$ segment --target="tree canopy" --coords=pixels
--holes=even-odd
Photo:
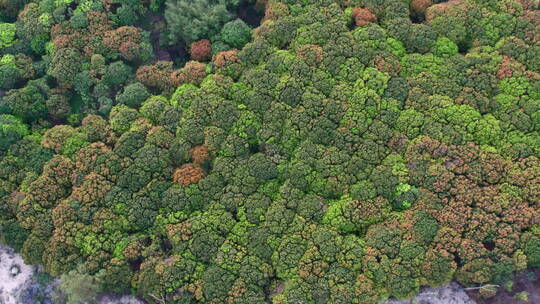
[[[60,287],[70,303],[89,300],[100,292],[131,292],[151,303],[375,303],[388,298],[408,299],[424,286],[441,286],[454,279],[467,287],[506,283],[517,272],[540,265],[540,86],[538,2],[521,0],[487,1],[372,0],[330,1],[120,0],[0,0],[0,242],[16,249],[28,263],[41,264],[49,274],[61,277]],[[246,16],[257,11],[265,13],[259,25]]]

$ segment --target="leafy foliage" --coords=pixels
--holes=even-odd
[[[173,42],[183,40],[189,43],[196,41],[203,38],[208,38],[218,33],[220,28],[235,16],[228,10],[233,9],[239,4],[238,0],[222,0],[218,1],[210,0],[197,0],[193,1],[181,0],[167,0],[165,4],[166,6],[165,17],[167,21],[169,30],[169,39]]]
[[[91,301],[98,291],[131,291],[151,303],[376,303],[389,297],[410,298],[424,285],[440,286],[454,279],[465,285],[502,284],[517,271],[540,265],[540,235],[537,220],[540,207],[540,79],[538,59],[538,12],[529,1],[350,1],[268,1],[262,23],[254,29],[248,14],[262,3],[204,0],[130,1],[12,1],[0,1],[0,78],[0,241],[16,248],[28,262],[40,264],[52,275],[61,276],[60,286],[69,302]]]

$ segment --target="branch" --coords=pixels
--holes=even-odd
[[[159,298],[153,294],[151,293],[147,294],[155,300],[159,302],[159,303],[166,304],[166,302],[163,296],[162,296]]]
[[[499,288],[500,286],[501,285],[488,284],[486,285],[485,285],[477,287],[464,288],[464,290],[475,290],[482,289],[486,288],[493,287]]]

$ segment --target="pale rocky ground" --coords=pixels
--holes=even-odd
[[[145,303],[141,301],[130,295],[118,296],[105,295],[98,298],[98,304],[143,304]]]
[[[26,265],[20,256],[7,247],[0,246],[0,304],[55,304],[52,298],[54,286],[57,281],[53,281],[47,286],[42,286],[37,283],[35,275],[38,267]],[[454,282],[442,288],[424,288],[414,299],[402,301],[394,300],[387,300],[379,304],[475,304],[458,284]],[[108,295],[103,295],[97,298],[97,304],[145,304],[131,295],[118,296]]]
[[[59,280],[53,280],[44,286],[38,283],[36,274],[38,267],[26,265],[20,255],[14,253],[12,249],[0,245],[0,304],[56,304],[54,300],[54,288]],[[118,296],[110,295],[100,295],[97,300],[97,304],[145,304],[131,295]]]
[[[472,300],[459,284],[453,282],[441,288],[423,288],[419,294],[414,298],[410,300],[389,300],[379,303],[382,304],[476,304],[476,302]]]
[[[24,289],[29,286],[32,280],[35,267],[31,266],[25,264],[21,257],[5,247],[0,247],[0,304],[20,304],[19,299]]]

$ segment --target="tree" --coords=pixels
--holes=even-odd
[[[66,125],[59,125],[47,130],[42,139],[42,145],[53,150],[57,153],[59,153],[63,150],[65,142],[70,138],[76,135],[77,131],[73,127]]]
[[[442,57],[449,57],[454,55],[458,53],[458,46],[451,40],[445,37],[441,37],[435,42],[434,49],[433,53],[437,56]]]
[[[364,26],[370,23],[374,23],[377,21],[377,17],[367,8],[356,7],[358,8],[353,8],[351,16],[355,22],[355,25],[359,27]]]
[[[171,75],[173,71],[172,67],[173,63],[169,61],[159,61],[152,65],[148,65],[139,67],[136,72],[136,76],[137,80],[147,87],[161,91],[169,92],[167,91],[172,90],[174,85],[171,78]]]
[[[46,95],[49,88],[47,86],[43,79],[31,81],[23,88],[10,90],[2,100],[0,100],[0,111],[10,114],[22,119],[27,122],[31,122],[46,116],[47,112],[46,101]]]
[[[73,48],[62,48],[54,52],[51,63],[48,69],[47,73],[57,79],[61,82],[71,84],[73,83],[77,74],[81,71],[82,66],[82,58],[81,53],[77,50]]]
[[[45,270],[59,277],[70,302],[87,302],[100,291],[125,292],[127,288],[151,303],[301,303],[374,304],[387,297],[409,298],[423,286],[440,286],[456,279],[465,284],[500,284],[517,272],[540,265],[539,203],[540,199],[540,95],[537,9],[532,0],[426,0],[298,1],[166,0],[80,0],[0,0],[0,19],[16,32],[0,53],[0,241],[15,247],[29,263],[43,264]],[[261,25],[251,31],[259,16],[252,10],[266,6]],[[148,9],[152,10],[151,18],[140,24]]]
[[[201,39],[201,40],[191,43],[190,48],[190,54],[192,58],[192,59],[203,62],[203,61],[207,61],[211,56],[211,44],[210,40],[206,39]]]
[[[0,117],[0,152],[5,152],[9,149],[10,145],[21,139],[25,136],[29,134],[28,128],[22,121],[11,115],[2,114]]]
[[[121,104],[116,106],[112,108],[110,115],[110,121],[111,129],[115,132],[119,134],[125,133],[131,127],[131,123],[139,117],[139,113],[135,110],[130,108],[125,105]]]
[[[414,0],[410,2],[410,7],[412,15],[418,20],[423,20],[425,17],[426,9],[433,4],[433,0]]]
[[[153,124],[158,125],[160,124],[162,115],[166,113],[169,103],[165,97],[161,96],[152,96],[143,102],[142,106],[139,111],[141,115],[151,121]]]
[[[4,1],[0,1],[0,20],[8,20],[10,21],[16,18],[18,13],[28,1],[26,0],[2,0]]]
[[[235,8],[240,3],[236,0],[227,0],[216,2],[208,0],[198,0],[193,2],[184,0],[166,0],[165,16],[169,31],[169,38],[172,43],[182,40],[191,43],[203,38],[209,38],[217,34],[222,26],[228,21],[233,18],[233,14],[228,11]]]
[[[251,28],[243,21],[239,19],[234,20],[229,22],[223,25],[219,36],[222,41],[233,48],[240,49],[247,43],[248,43],[251,38]]]
[[[78,270],[74,270],[62,275],[60,279],[59,289],[66,295],[68,304],[74,304],[82,302],[88,302],[93,303],[95,300],[97,295],[101,292],[102,288],[95,278],[88,274],[83,273]]]
[[[13,23],[0,23],[0,50],[7,47],[11,46],[15,43],[16,29],[16,25]]]
[[[112,136],[110,127],[105,119],[100,116],[96,115],[88,115],[81,121],[81,128],[79,129],[85,136],[90,142],[95,142],[99,141],[104,142],[108,142]]]
[[[432,286],[441,286],[449,282],[453,276],[457,266],[454,261],[454,257],[449,252],[442,250],[430,250],[427,254],[423,265],[421,271],[423,276],[428,284]]]
[[[174,85],[180,85],[186,83],[192,83],[198,86],[206,76],[206,65],[202,63],[195,61],[189,61],[183,68],[178,71],[174,71],[171,75],[171,80]]]
[[[130,107],[137,107],[141,105],[143,101],[145,101],[150,95],[146,87],[139,82],[135,82],[124,87],[123,91],[116,96],[117,102],[124,104]]]
[[[67,118],[70,113],[71,109],[69,102],[69,95],[64,92],[60,91],[51,94],[50,93],[46,102],[46,106],[49,114],[53,119],[57,119],[59,120]]]
[[[436,34],[432,27],[426,25],[420,24],[412,24],[407,40],[405,40],[405,44],[408,49],[412,52],[424,53],[429,52],[432,46],[435,42]]]
[[[196,183],[204,177],[204,172],[202,168],[196,165],[192,164],[185,164],[174,172],[173,178],[173,182],[185,186],[187,186],[191,184]]]
[[[537,235],[528,233],[528,234],[523,235],[522,246],[524,254],[527,256],[527,262],[529,266],[535,267],[540,265],[540,239]]]
[[[20,80],[22,75],[22,71],[17,67],[16,62],[15,56],[11,55],[3,55],[0,60],[0,89],[10,89],[14,88],[16,83]]]
[[[146,62],[152,55],[152,51],[151,46],[148,41],[139,28],[131,26],[122,26],[112,30],[108,31],[104,33],[103,44],[108,48],[110,53],[106,54],[110,58],[115,58],[119,55],[126,60],[137,62]],[[122,5],[120,9],[124,9],[130,5]],[[128,10],[120,10],[120,13],[124,12],[128,12]]]
[[[121,61],[116,61],[107,66],[107,70],[103,76],[102,83],[112,88],[118,87],[127,81],[132,75],[132,68]]]
[[[16,250],[20,251],[24,243],[28,236],[28,230],[23,228],[15,221],[0,221],[0,231],[2,231],[0,238],[0,243],[4,244],[11,247]]]

